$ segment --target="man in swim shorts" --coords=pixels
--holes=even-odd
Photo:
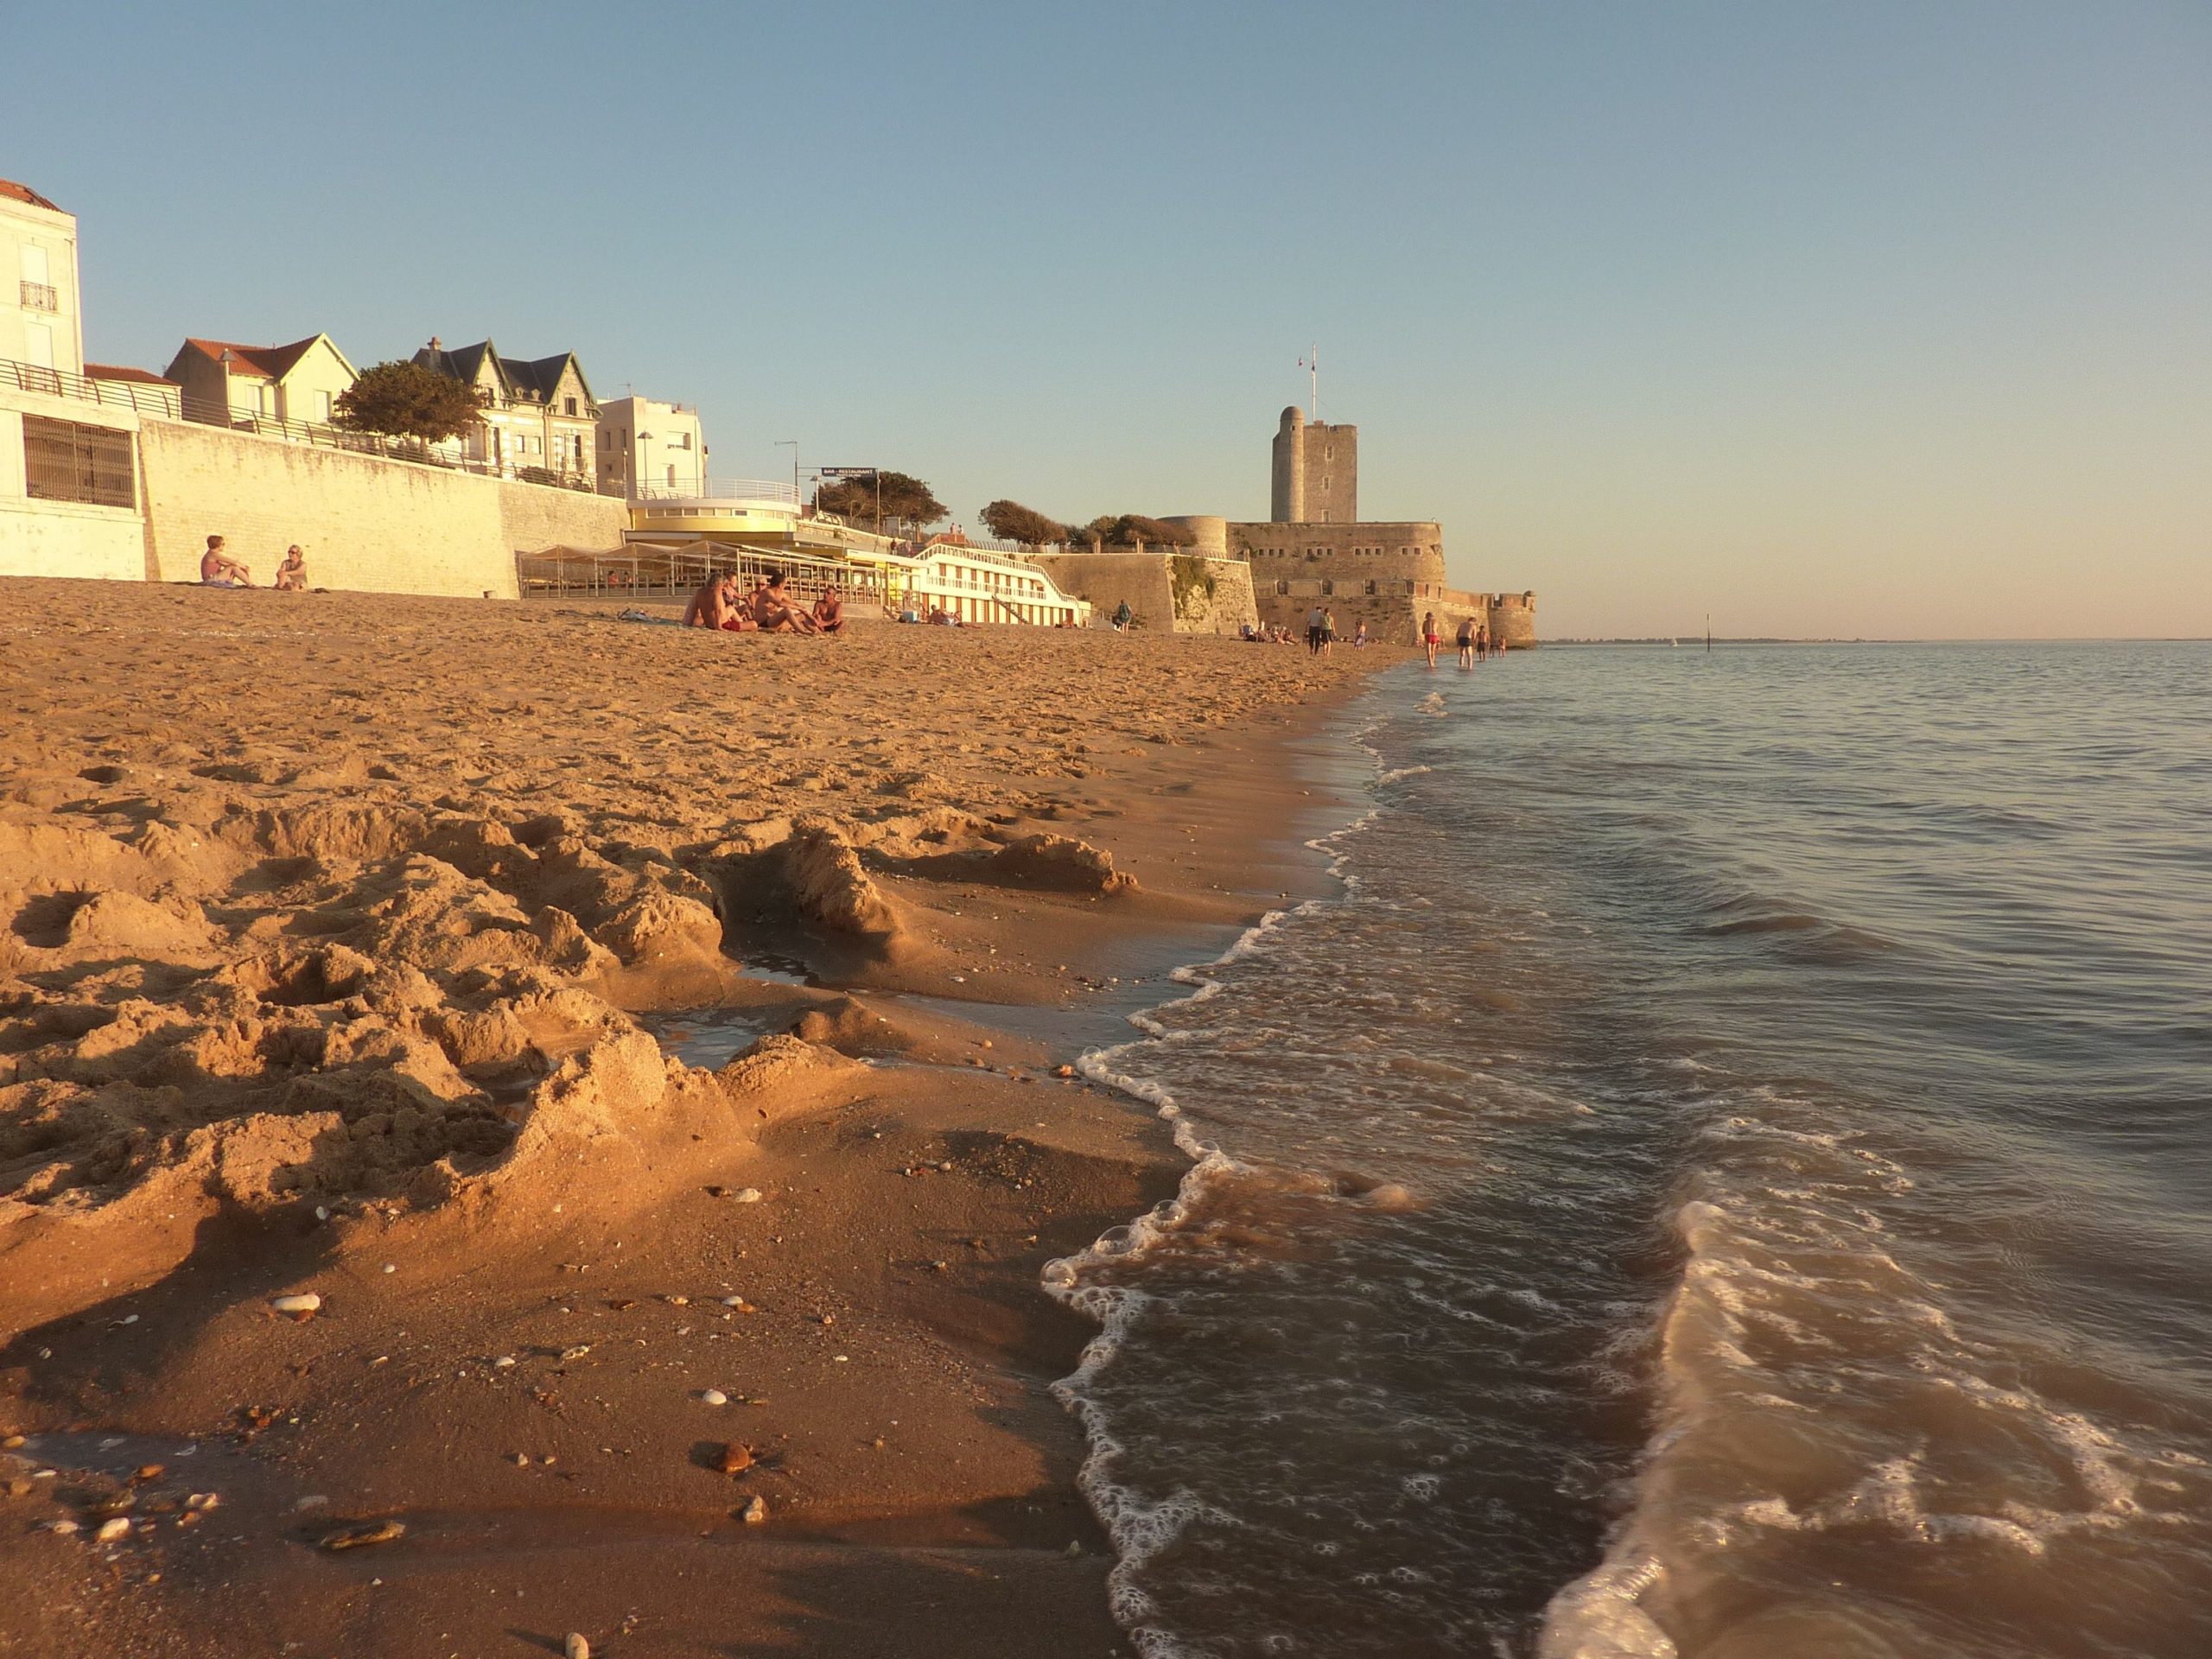
[[[791,632],[810,635],[819,631],[814,619],[804,608],[791,604],[785,592],[786,577],[779,569],[769,570],[750,597],[750,608],[754,621],[761,631],[773,632]]]

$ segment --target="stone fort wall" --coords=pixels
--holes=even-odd
[[[1030,559],[1065,591],[1090,602],[1095,623],[1105,623],[1125,601],[1141,626],[1150,630],[1235,636],[1256,619],[1250,568],[1242,561],[1214,556],[1202,547],[1181,553],[1164,551],[1038,553]]]

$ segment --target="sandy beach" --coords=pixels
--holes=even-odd
[[[1039,1268],[1173,1192],[1185,1163],[1142,1109],[1065,1074],[1082,1033],[1155,996],[1141,983],[1318,876],[1292,833],[1312,805],[1287,747],[1331,696],[1396,653],[1306,653],[1202,639],[874,626],[826,641],[703,635],[573,607],[20,582],[5,585],[0,747],[0,1649],[29,1654],[530,1654],[582,1634],[598,1654],[1111,1654],[1104,1541],[1073,1487],[1082,1440],[1048,1393],[1090,1332],[1038,1290]],[[711,1068],[675,1057],[703,1035],[721,1043]]]

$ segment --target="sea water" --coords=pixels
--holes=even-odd
[[[1355,822],[1321,842],[1342,893],[1272,918],[1085,1067],[1159,1106],[1197,1160],[1179,1201],[1047,1272],[1047,1286],[1099,1317],[1103,1333],[1061,1391],[1092,1437],[1084,1487],[1116,1541],[1114,1609],[1145,1656],[1524,1654],[1549,1659],[2202,1656],[2212,1639],[2212,646],[2183,644],[1561,650],[1386,673],[1346,718],[1342,741],[1370,777]]]

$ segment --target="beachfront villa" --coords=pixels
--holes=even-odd
[[[325,333],[283,345],[254,346],[188,336],[162,377],[179,388],[185,416],[205,423],[264,431],[265,435],[292,436],[288,427],[331,426],[337,400],[359,378],[356,369]]]
[[[481,419],[458,442],[458,458],[499,475],[588,489],[596,487],[601,408],[591,392],[575,353],[568,351],[537,359],[504,358],[490,340],[449,351],[435,334],[411,361],[476,388],[485,399]]]

